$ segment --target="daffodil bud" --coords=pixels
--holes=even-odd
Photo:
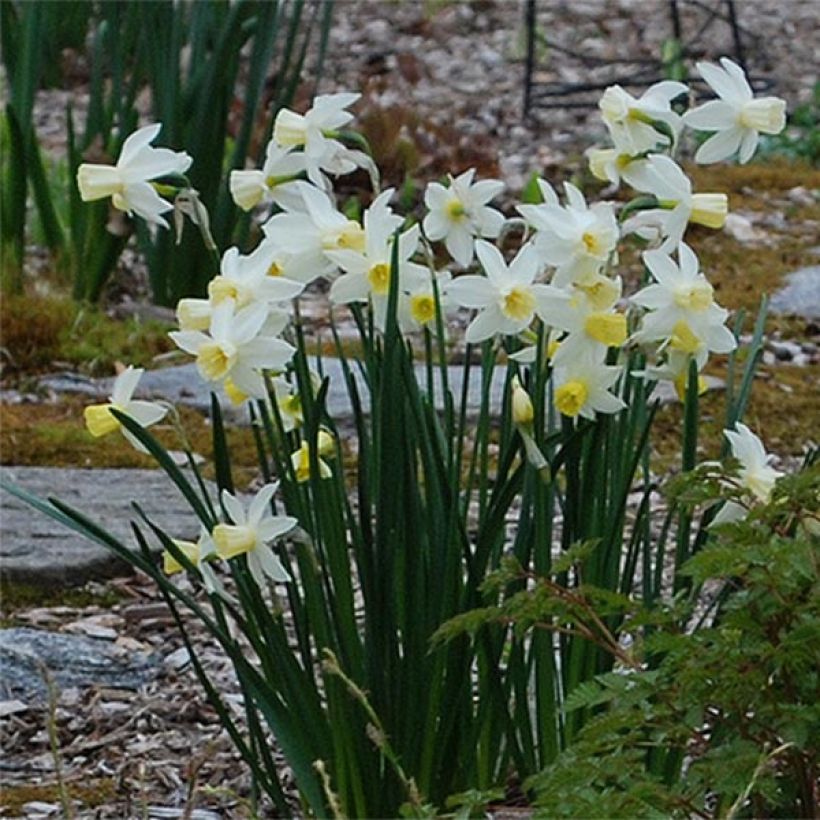
[[[529,395],[521,384],[518,377],[514,376],[512,380],[512,397],[511,395],[513,421],[518,425],[526,426],[532,424],[534,417],[534,410],[532,402]]]

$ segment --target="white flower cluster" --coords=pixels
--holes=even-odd
[[[625,207],[621,222],[614,202],[588,204],[579,188],[565,183],[562,198],[546,181],[540,181],[542,202],[516,208],[532,233],[509,264],[496,244],[508,220],[489,204],[504,190],[501,181],[476,179],[474,170],[428,185],[424,198],[428,213],[414,225],[391,208],[392,188],[377,194],[359,221],[337,209],[329,177],[366,167],[377,176],[366,153],[349,148],[350,134],[341,131],[354,117],[347,109],[359,96],[345,93],[320,96],[305,115],[282,109],[277,117],[263,168],[231,172],[230,191],[241,209],[272,203],[274,213],[261,226],[263,239],[249,255],[231,247],[223,255],[219,274],[210,282],[207,299],[182,299],[177,309],[180,330],[171,334],[179,347],[195,356],[201,375],[239,403],[248,398],[267,399],[266,373],[275,376],[275,397],[287,425],[299,423],[298,398],[283,375],[295,350],[285,338],[293,302],[308,284],[321,277],[329,279],[331,303],[368,305],[376,328],[384,329],[392,277],[397,275],[398,323],[404,333],[436,325],[436,318],[458,307],[476,311],[465,335],[471,345],[504,335],[533,341],[532,325],[540,321],[547,329],[555,406],[569,418],[618,411],[624,402],[613,392],[620,372],[613,351],[640,344],[650,356],[647,376],[672,380],[682,394],[692,360],[702,370],[709,353],[727,353],[736,343],[725,323],[728,312],[715,303],[713,290],[684,238],[689,223],[720,229],[727,213],[726,194],[693,192],[691,182],[673,158],[684,126],[716,131],[697,152],[698,162],[723,159],[739,150],[741,162],[750,159],[760,133],[775,133],[784,125],[784,103],[774,98],[754,99],[741,69],[725,58],[720,65],[698,64],[701,74],[721,98],[681,115],[672,106],[689,88],[678,82],[659,82],[637,99],[617,85],[605,90],[599,107],[614,146],[589,152],[592,173],[614,184],[629,183],[640,195]],[[155,175],[186,170],[191,158],[149,145],[160,129],[153,125],[129,137],[117,167],[81,166],[78,177],[84,199],[114,195],[114,204],[159,222],[163,200],[150,185]],[[622,279],[614,273],[618,243],[631,233],[650,245],[642,256],[653,282],[631,297],[634,319],[630,321],[622,301]],[[468,269],[477,256],[480,269],[457,275],[433,268],[433,243],[442,243],[456,265]],[[522,364],[534,361],[536,349],[527,345],[512,356]]]

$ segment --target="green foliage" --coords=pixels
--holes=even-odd
[[[596,712],[558,759],[529,781],[541,816],[682,817],[764,816],[816,817],[817,739],[820,735],[818,659],[820,655],[820,543],[816,534],[820,516],[820,466],[810,466],[799,474],[780,480],[769,504],[758,506],[742,521],[717,527],[707,545],[681,569],[703,595],[690,597],[684,618],[672,620],[655,632],[635,630],[635,622],[625,624],[622,636],[630,636],[639,665],[599,676],[573,689],[565,703],[565,710],[589,709]],[[702,611],[705,604],[714,615],[706,626]],[[690,473],[686,482],[695,487],[700,479]]]

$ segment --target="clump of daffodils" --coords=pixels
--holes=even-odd
[[[228,185],[238,207],[262,214],[261,239],[253,249],[227,248],[205,298],[180,300],[177,311],[180,329],[170,335],[179,347],[194,357],[201,376],[238,406],[251,399],[270,403],[286,434],[301,435],[301,402],[292,373],[294,306],[306,288],[323,279],[333,306],[355,306],[368,312],[376,331],[384,331],[391,294],[396,296],[396,320],[402,333],[441,333],[457,308],[468,313],[466,343],[503,347],[517,370],[510,397],[514,421],[526,443],[528,459],[540,468],[545,465],[531,434],[534,409],[550,398],[553,412],[575,423],[623,410],[623,363],[629,351],[640,350],[647,358],[646,379],[671,381],[683,399],[693,362],[699,374],[712,354],[729,353],[737,344],[726,324],[729,312],[716,302],[713,288],[685,237],[692,224],[720,231],[729,212],[726,193],[696,190],[675,157],[687,128],[714,132],[695,154],[698,162],[720,161],[734,155],[748,162],[761,134],[775,134],[784,127],[784,102],[772,97],[756,99],[741,69],[727,59],[719,66],[700,62],[697,69],[718,97],[684,113],[690,90],[680,82],[660,82],[638,98],[616,85],[604,91],[599,108],[612,144],[588,152],[592,174],[615,185],[629,185],[637,195],[623,207],[614,202],[588,203],[580,189],[566,182],[561,196],[546,180],[539,181],[541,203],[518,206],[516,220],[528,226],[521,245],[510,253],[498,243],[509,220],[494,204],[505,188],[499,180],[477,179],[474,168],[428,185],[424,197],[426,213],[415,223],[393,209],[394,190],[377,191],[359,219],[340,210],[330,180],[364,167],[377,184],[376,168],[348,130],[358,94],[321,95],[308,112],[279,111],[262,169],[233,170]],[[115,206],[163,227],[169,204],[161,178],[185,173],[192,162],[188,155],[150,146],[162,127],[154,124],[128,137],[115,167],[81,165],[77,178],[83,200],[112,196]],[[244,554],[255,579],[288,582],[290,577],[268,543],[296,523],[270,516],[271,486],[264,488],[247,509],[239,499],[223,493],[224,520],[183,551],[200,568]],[[140,371],[129,370],[118,380],[109,403],[86,409],[86,420],[93,436],[121,428],[113,407],[146,426],[160,419],[162,410],[131,399]],[[326,479],[337,443],[323,430],[316,441],[298,441],[291,459],[292,481],[308,481],[313,467]],[[744,479],[759,496],[773,475],[748,437],[752,434],[740,425],[729,437],[746,470]],[[617,269],[619,244],[628,240],[641,243],[648,284],[627,296]],[[549,390],[543,397],[528,394],[519,378],[541,356],[549,369]],[[449,258],[461,272],[456,275],[440,259]],[[170,557],[168,571],[180,568]]]

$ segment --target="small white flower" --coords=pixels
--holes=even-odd
[[[617,148],[632,156],[653,150],[659,145],[670,145],[670,137],[655,128],[654,123],[665,123],[676,137],[681,128],[681,119],[671,108],[670,104],[673,99],[688,92],[688,87],[681,83],[672,81],[663,81],[653,85],[639,98],[635,98],[618,85],[611,86],[606,89],[599,102],[602,118]]]
[[[174,544],[196,568],[199,573],[205,587],[209,594],[218,596],[235,604],[235,599],[226,591],[222,583],[217,576],[211,563],[212,559],[219,557],[216,548],[210,533],[202,526],[198,540],[193,542],[174,539]],[[184,567],[174,557],[168,550],[164,550],[162,555],[163,561],[163,571],[169,575],[183,571]]]
[[[215,307],[212,312],[209,335],[199,331],[178,331],[168,334],[180,348],[196,356],[197,369],[205,380],[224,383],[234,401],[243,396],[265,397],[266,393],[261,370],[283,371],[296,349],[282,339],[260,333],[268,320],[269,313],[267,305],[256,303],[236,311],[232,300],[226,300]]]
[[[449,291],[452,280],[452,274],[446,270],[435,272],[435,290],[433,276],[427,269],[423,269],[424,273],[410,281],[404,283],[405,287],[400,295],[398,306],[398,324],[403,333],[420,330],[426,327],[434,330],[436,325],[436,290],[438,294],[439,304],[442,313],[444,334],[447,335],[447,321],[445,315],[454,305]]]
[[[111,196],[114,206],[130,215],[135,213],[147,221],[167,228],[168,224],[161,214],[174,209],[173,205],[160,197],[150,181],[167,175],[184,174],[192,164],[192,158],[186,153],[163,148],[153,148],[150,144],[160,132],[162,125],[158,123],[140,129],[129,136],[124,142],[116,166],[83,163],[78,167],[77,180],[82,201],[93,201]]]
[[[143,453],[148,451],[131,432],[125,429],[111,411],[116,410],[131,417],[144,428],[159,422],[167,414],[167,407],[151,402],[131,399],[144,372],[143,368],[134,368],[129,366],[115,379],[109,403],[87,406],[84,411],[84,417],[87,428],[93,437],[100,437],[119,429],[132,446]]]
[[[739,151],[739,160],[741,164],[748,162],[755,152],[759,139],[759,134],[778,134],[784,129],[786,121],[785,113],[786,105],[784,100],[771,96],[756,99],[742,68],[728,58],[721,58],[721,67],[707,62],[699,62],[696,67],[703,78],[720,99],[708,102],[685,114],[682,121],[693,129],[717,132],[702,144],[694,158],[699,163],[717,162],[727,158]]]
[[[745,424],[737,423],[734,431],[725,429],[724,433],[730,444],[733,455],[740,463],[740,481],[742,486],[750,491],[760,503],[764,504],[768,502],[777,479],[784,474],[770,466],[771,456],[767,454],[760,439]],[[713,525],[739,520],[745,515],[746,511],[743,506],[733,501],[727,501],[713,521]]]
[[[318,188],[301,181],[294,183],[300,192],[304,205],[304,211],[289,211],[275,215],[263,225],[263,231],[268,239],[283,255],[286,266],[284,270],[289,278],[306,283],[335,270],[336,266],[326,252],[330,251],[349,250],[364,252],[366,243],[364,230],[358,222],[350,219],[336,209],[328,196]]]
[[[553,369],[554,402],[556,409],[563,415],[573,418],[579,415],[594,420],[596,413],[616,413],[625,407],[624,402],[609,391],[621,374],[621,368],[607,365],[592,359],[576,356]]]
[[[270,502],[278,487],[278,483],[263,486],[246,509],[242,502],[226,490],[221,493],[222,504],[231,523],[218,524],[214,529],[212,535],[217,554],[224,559],[229,560],[243,554],[247,556],[248,568],[260,589],[264,589],[267,578],[275,582],[284,583],[292,579],[268,543],[292,531],[298,522],[295,518],[287,516],[274,516],[271,510]]]
[[[646,287],[633,296],[631,301],[649,310],[642,320],[640,330],[634,335],[637,341],[671,340],[671,347],[696,356],[705,356],[707,351],[726,354],[736,348],[734,334],[724,325],[729,312],[714,302],[712,287],[700,271],[697,257],[688,245],[681,243],[678,249],[679,265],[660,249],[643,253],[643,260],[657,283]]]
[[[273,260],[275,249],[263,243],[252,255],[241,256],[237,247],[229,248],[222,257],[219,275],[209,282],[208,291],[211,306],[214,307],[227,299],[233,300],[239,309],[255,302],[266,304],[273,304],[290,300],[298,296],[304,288],[303,283],[291,280],[281,276]]]
[[[306,167],[305,156],[291,147],[280,147],[272,140],[267,146],[265,162],[261,170],[236,170],[231,172],[229,183],[230,192],[237,205],[245,211],[249,211],[264,201],[272,201],[281,207],[300,208],[301,199],[293,184],[297,175],[304,171]]]
[[[481,310],[466,329],[465,340],[471,344],[479,343],[497,334],[514,335],[527,328],[541,308],[548,292],[546,285],[533,283],[541,268],[536,250],[531,244],[525,245],[518,253],[508,267],[500,251],[494,245],[479,239],[476,243],[476,254],[487,276],[471,275],[459,276],[452,281],[449,290],[451,298],[460,306]]]
[[[567,206],[561,206],[554,191],[548,183],[540,181],[541,190],[545,200],[543,204],[518,206],[518,210],[528,223],[536,229],[534,244],[543,262],[556,268],[552,283],[559,287],[591,277],[598,273],[616,248],[619,232],[612,205],[608,203],[597,203],[589,207],[581,191],[570,183],[565,183]]]
[[[496,180],[483,180],[473,183],[475,169],[471,169],[457,177],[449,177],[449,188],[434,181],[428,185],[425,194],[425,204],[429,211],[423,222],[424,234],[432,241],[444,240],[447,250],[456,262],[465,267],[473,260],[475,237],[495,238],[499,236],[505,220],[502,213],[486,205],[504,189],[504,183]]]
[[[650,241],[658,235],[665,240],[660,248],[670,253],[681,242],[688,222],[715,229],[723,228],[728,210],[728,196],[724,193],[692,193],[692,184],[681,168],[670,158],[664,155],[654,154],[644,160],[633,162],[623,171],[623,178],[636,190],[655,195],[660,207],[641,211],[629,219],[623,227],[625,233],[634,232]]]

